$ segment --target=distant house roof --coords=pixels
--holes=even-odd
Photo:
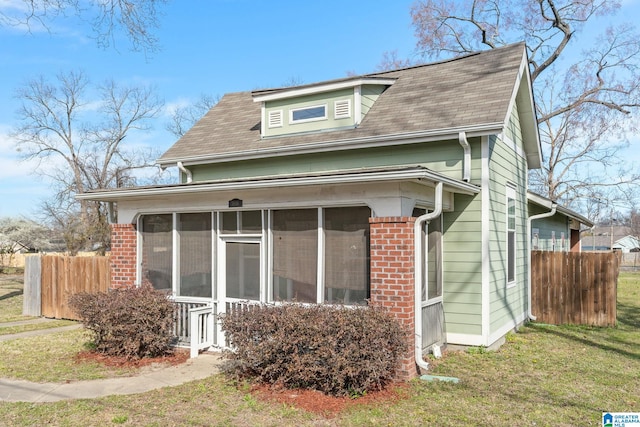
[[[633,252],[640,251],[640,239],[632,235],[628,235],[618,240],[612,245],[612,249],[616,249],[621,250],[624,252]]]
[[[521,124],[526,137],[526,152],[530,168],[538,168],[540,164],[540,144],[535,121],[525,46],[521,43],[440,62],[392,71],[347,78],[303,86],[227,94],[157,161],[162,166],[171,166],[181,162],[185,164],[208,163],[300,153],[345,149],[377,142],[387,145],[405,143],[411,138],[456,139],[459,132],[464,131],[469,137],[501,133],[509,118],[513,104],[517,102],[520,113],[527,117]],[[312,89],[316,86],[362,80],[395,80],[380,96],[357,127],[348,129],[261,138],[261,103],[254,100],[295,90]]]

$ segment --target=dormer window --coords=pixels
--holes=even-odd
[[[293,109],[290,110],[290,123],[293,124],[308,122],[312,121],[325,120],[327,119],[327,105],[326,104],[322,105],[318,105],[301,108]]]

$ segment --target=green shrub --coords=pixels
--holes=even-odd
[[[398,322],[380,308],[351,308],[322,305],[304,306],[296,304],[285,304],[276,306],[256,306],[226,314],[222,319],[222,326],[232,350],[225,352],[228,359],[227,371],[238,379],[253,378],[262,383],[282,385],[287,388],[304,388],[318,390],[330,395],[341,396],[347,395],[354,396],[381,389],[393,380],[400,356],[407,347],[407,333]]]
[[[121,356],[131,359],[162,356],[171,353],[172,349],[171,344],[173,340],[173,325],[175,313],[175,306],[163,293],[154,289],[150,285],[136,288],[113,290],[107,293],[80,293],[69,297],[69,303],[72,309],[78,314],[86,329],[92,331],[95,350],[100,353],[115,356]]]

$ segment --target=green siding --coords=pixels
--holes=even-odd
[[[361,87],[361,121],[371,108],[380,95],[383,93],[387,86],[380,86],[366,85]]]
[[[518,322],[527,308],[527,288],[528,268],[527,235],[526,231],[528,214],[527,198],[527,161],[509,144],[514,143],[520,150],[524,151],[517,110],[515,105],[505,135],[512,141],[506,142],[495,137],[489,138],[489,224],[490,304],[489,311],[490,319],[489,332],[493,333],[505,326]],[[515,285],[507,285],[506,271],[507,247],[506,200],[506,183],[514,184],[516,191],[516,272]]]
[[[317,172],[370,167],[397,166],[401,165],[412,166],[424,166],[434,171],[442,173],[459,180],[462,176],[462,149],[457,141],[441,141],[398,146],[351,150],[279,157],[203,165],[188,167],[192,172],[194,182],[248,177],[269,176],[299,173]],[[474,156],[472,163],[472,177],[480,177],[480,159]],[[480,139],[470,140],[474,148],[472,152],[480,153]]]
[[[455,211],[443,213],[444,221],[443,248],[443,297],[446,326],[446,332],[451,333],[470,335],[480,335],[482,331],[481,327],[482,309],[481,252],[481,193],[474,196],[455,195],[454,205]]]
[[[268,101],[265,106],[265,137],[330,129],[342,128],[355,125],[354,112],[354,92],[352,88],[332,92],[309,95],[300,97],[293,99],[287,99]],[[317,105],[326,105],[326,109],[327,118],[322,120],[299,123],[290,123],[290,110],[306,107],[315,106]],[[334,102],[347,99],[351,100],[351,117],[336,120],[334,117]],[[283,125],[280,127],[269,128],[268,121],[269,112],[281,109],[283,117]]]

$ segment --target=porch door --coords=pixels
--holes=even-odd
[[[252,301],[260,302],[262,298],[262,279],[261,239],[223,239],[221,250],[219,256],[219,266],[220,278],[218,282],[220,287],[219,294],[223,299],[222,303]]]
[[[434,345],[442,345],[445,340],[445,335],[442,278],[442,215],[423,225],[421,236],[422,254],[422,281],[421,285],[422,291],[421,303],[422,311],[422,348],[423,352],[429,351]],[[420,209],[416,209],[413,216],[418,216],[423,214],[427,211]]]

